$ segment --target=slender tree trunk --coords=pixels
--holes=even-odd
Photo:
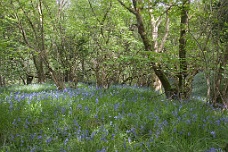
[[[183,3],[181,7],[181,15],[180,30],[179,47],[179,65],[180,69],[178,77],[179,79],[179,97],[180,99],[184,99],[189,98],[188,93],[189,95],[188,91],[190,91],[187,85],[187,84],[192,82],[187,82],[187,80],[186,79],[188,75],[187,70],[187,66],[186,53],[187,55],[186,47],[186,43],[187,41],[186,36],[188,25],[188,12],[190,5],[190,0],[183,0],[182,3]]]
[[[46,78],[45,77],[43,65],[43,61],[41,57],[33,54],[33,61],[37,72],[38,82],[39,83],[44,83]]]
[[[0,86],[3,86],[3,78],[0,74]]]
[[[210,77],[206,77],[207,87],[207,101],[209,101],[211,94],[211,88]]]
[[[228,98],[227,100],[228,94],[228,78],[225,78],[224,76],[224,72],[225,72],[224,68],[228,63],[228,44],[225,49],[223,54],[222,55],[222,59],[217,73],[214,85],[213,92],[212,100],[214,104],[221,103],[225,104],[224,105],[228,104]]]

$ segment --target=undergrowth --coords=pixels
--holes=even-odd
[[[153,151],[158,152],[189,152],[224,151],[223,148],[228,142],[228,116],[227,111],[223,111],[216,109],[201,101],[194,99],[188,102],[170,101],[148,89],[133,87],[113,86],[107,90],[98,89],[92,86],[88,86],[84,84],[80,84],[77,89],[72,89],[68,88],[62,91],[55,90],[53,85],[49,84],[38,85],[38,84],[24,86],[12,86],[1,90],[0,101],[0,151],[19,152],[17,151],[29,152],[48,151],[73,152],[77,151],[84,152],[149,152]]]

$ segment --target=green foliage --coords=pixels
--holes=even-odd
[[[134,83],[139,80],[141,75],[147,75],[152,83],[152,77],[153,72],[150,62],[158,63],[161,67],[161,71],[169,77],[178,79],[180,72],[179,45],[181,8],[180,7],[184,1],[170,1],[166,0],[158,1],[138,1],[138,6],[141,11],[146,31],[151,44],[153,44],[151,21],[153,17],[157,20],[162,19],[159,27],[157,40],[160,44],[167,29],[168,37],[164,44],[164,48],[161,53],[151,52],[145,52],[143,44],[138,32],[137,22],[134,14],[131,13],[116,1],[108,0],[78,0],[70,2],[67,0],[61,0],[61,4],[51,0],[34,1],[24,0],[14,0],[10,1],[2,1],[0,11],[0,60],[0,75],[6,79],[7,83],[12,84],[17,82],[21,79],[25,79],[27,74],[39,77],[38,72],[43,70],[45,75],[49,73],[48,68],[52,68],[61,78],[68,78],[72,82],[75,78],[78,81],[98,81],[98,79],[110,81],[116,78],[115,83],[120,83],[132,77]],[[197,70],[203,70],[210,75],[210,70],[214,74],[220,65],[219,61],[224,55],[223,50],[226,45],[227,25],[226,7],[218,8],[218,0],[212,1],[191,1],[188,15],[189,21],[188,29],[186,35],[187,40],[186,45],[188,71],[190,75]],[[123,0],[124,4],[128,7],[132,6],[132,2]],[[170,18],[169,31],[166,25],[166,17]],[[212,41],[217,41],[217,35],[222,42],[217,45]],[[224,77],[228,76],[225,69]],[[42,7],[38,9],[39,1]],[[214,40],[211,35],[216,36]],[[168,7],[170,9],[165,12]]]
[[[228,116],[227,111],[222,111],[214,109],[202,102],[197,100],[182,103],[175,101],[171,102],[145,88],[114,86],[105,91],[81,83],[77,89],[67,89],[63,91],[58,91],[52,90],[52,85],[30,85],[26,87],[16,86],[9,88],[0,94],[1,104],[1,125],[0,139],[1,145],[0,150],[5,151],[60,151],[64,150],[69,151],[104,151],[187,151],[205,151],[211,148],[222,148],[228,142],[227,131]],[[36,86],[39,89],[35,90]]]

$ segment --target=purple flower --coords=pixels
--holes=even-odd
[[[17,126],[17,122],[15,118],[12,123],[13,125]]]
[[[192,135],[190,134],[192,133],[188,132],[188,136]]]
[[[91,135],[91,139],[93,139],[96,134],[96,131],[93,131]]]
[[[52,141],[52,138],[50,136],[46,141],[47,145],[48,144]]]
[[[213,147],[208,150],[204,152],[217,152],[216,148]]]
[[[117,104],[114,104],[114,110],[116,111],[119,107],[119,103],[115,103]]]
[[[89,107],[86,106],[85,109],[86,112],[89,113]]]
[[[80,104],[79,103],[77,107],[80,111],[82,109],[82,105]]]
[[[74,119],[74,125],[78,127],[79,125],[76,119]]]
[[[106,152],[106,149],[104,148],[101,150],[97,150],[97,152]]]
[[[65,145],[68,143],[69,139],[67,137],[64,142],[64,146]]]
[[[97,105],[99,103],[99,99],[97,97],[95,101],[96,103]]]
[[[220,122],[220,120],[216,120],[216,123],[219,127],[220,125],[221,120]]]
[[[42,135],[39,135],[37,138],[40,140],[41,138],[42,140]]]
[[[67,92],[68,91],[66,87],[63,91],[63,92]]]
[[[131,139],[132,138],[128,137],[128,142],[131,143]]]
[[[112,141],[115,137],[115,134],[112,134]]]
[[[210,134],[211,134],[214,139],[216,135],[215,131],[211,131]]]
[[[10,101],[10,105],[9,109],[12,110],[13,110],[13,103],[14,102]]]
[[[62,114],[65,114],[66,110],[65,106],[64,108],[63,106],[61,109]]]
[[[35,152],[36,151],[36,147],[31,147],[33,148],[29,151],[31,152]]]
[[[111,122],[110,120],[110,126],[114,125],[113,124],[112,120]]]

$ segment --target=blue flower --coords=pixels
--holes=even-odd
[[[68,91],[66,87],[63,91],[63,92],[67,92]]]
[[[93,131],[91,135],[91,139],[93,139],[96,134],[96,131]]]
[[[211,134],[214,139],[216,135],[215,131],[211,131],[210,134]]]
[[[204,152],[217,152],[216,148],[213,147],[208,150]]]
[[[39,135],[37,138],[40,140],[41,138],[42,140],[42,135]]]
[[[117,104],[114,104],[114,110],[116,111],[119,107],[119,103],[115,103]]]
[[[66,110],[65,106],[64,108],[63,106],[61,109],[62,114],[65,114]]]
[[[65,145],[68,143],[69,139],[67,137],[64,142],[64,146]]]
[[[77,107],[80,111],[82,109],[82,105],[80,104],[79,103]]]
[[[131,139],[132,138],[128,137],[128,142],[131,143]]]
[[[219,127],[220,125],[221,120],[220,122],[220,120],[216,120],[216,123]]]
[[[86,112],[89,113],[89,107],[86,106],[85,109]]]
[[[48,144],[52,141],[52,138],[50,136],[46,141],[47,145]]]
[[[106,149],[104,148],[100,150],[97,150],[97,152],[106,152]]]
[[[95,101],[96,103],[97,105],[99,103],[99,99],[97,97]]]

